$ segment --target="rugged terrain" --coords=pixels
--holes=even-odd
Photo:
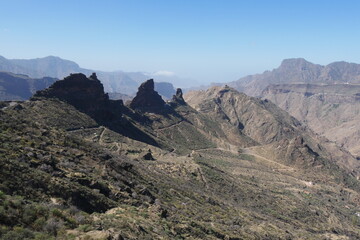
[[[257,74],[244,77],[236,81],[228,83],[228,85],[251,96],[260,96],[262,92],[268,85],[275,84],[307,83],[314,84],[324,84],[347,83],[360,83],[360,64],[344,62],[337,62],[331,63],[325,66],[309,62],[301,58],[297,58],[293,59],[285,59],[279,67],[271,71],[266,71],[261,74]]]
[[[217,87],[204,91],[189,93],[184,99],[180,88],[169,102],[164,102],[154,89],[154,82],[150,80],[143,83],[133,100],[127,105],[120,101],[110,100],[96,75],[74,74],[35,94],[31,101],[2,103],[0,127],[0,179],[0,239],[250,239],[360,239],[359,223],[360,201],[359,162],[344,150],[319,138],[294,118],[270,102],[246,96],[229,87]]]
[[[359,126],[360,116],[360,85],[346,84],[316,85],[312,84],[285,84],[281,85],[272,85],[265,89],[262,95],[265,98],[270,100],[288,112],[293,116],[306,124],[317,133],[333,141],[347,149],[356,156],[360,156],[360,146],[359,142],[360,136],[360,130]]]

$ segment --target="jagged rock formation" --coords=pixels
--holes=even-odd
[[[131,102],[130,105],[131,108],[146,111],[159,110],[163,108],[165,104],[164,100],[161,97],[154,89],[154,83],[153,79],[150,79],[145,82],[141,84],[136,95]]]
[[[47,89],[37,92],[33,97],[52,97],[60,99],[70,103],[70,104],[84,108],[88,107],[95,103],[102,103],[109,100],[108,95],[104,93],[103,86],[97,78],[95,72],[88,78],[82,73],[77,74],[72,74],[62,80],[56,82],[51,86]]]
[[[335,62],[324,66],[312,63],[300,58],[294,59],[285,59],[278,68],[271,71],[266,71],[261,74],[257,74],[244,77],[234,82],[228,83],[230,86],[251,96],[260,96],[262,92],[268,85],[273,84],[305,83],[319,84],[322,83],[328,84],[339,83],[360,83],[360,66],[359,64],[343,62]]]
[[[360,156],[360,130],[359,126],[360,116],[360,85],[344,84],[318,85],[312,84],[284,84],[280,85],[271,85],[262,92],[262,97],[270,100],[299,120],[306,123],[311,129],[320,135],[324,136],[330,140],[336,142],[339,146],[343,146],[356,156]]]
[[[157,143],[149,136],[134,126],[131,122],[124,118],[124,114],[129,114],[130,110],[125,107],[122,100],[109,100],[108,94],[104,93],[104,88],[94,72],[88,79],[84,74],[79,73],[77,74],[72,74],[62,80],[56,82],[47,89],[37,92],[32,99],[33,101],[52,98],[58,99],[67,103],[73,106],[83,113],[85,113],[95,120],[98,125],[104,125],[110,129],[137,140],[141,140],[150,144],[157,145]],[[144,121],[142,117],[137,115],[131,115],[131,117]],[[78,128],[82,127],[81,124]]]
[[[183,93],[181,89],[182,88],[177,88],[176,93],[177,94],[173,95],[172,100],[172,102],[179,104],[186,104],[184,99],[183,97]]]
[[[97,119],[103,119],[112,118],[113,112],[111,109],[111,105],[118,105],[119,108],[122,104],[122,100],[114,101],[110,101],[108,95],[104,93],[104,89],[102,84],[98,79],[94,72],[88,79],[82,72],[77,74],[72,74],[62,80],[56,82],[47,89],[39,91],[34,95],[33,99],[40,98],[56,98],[64,101],[74,106],[80,110],[85,112],[93,117]]]
[[[328,143],[323,142],[297,121],[269,101],[249,97],[228,87],[193,93],[184,98],[195,108],[185,104],[154,104],[165,111],[147,111],[151,106],[146,106],[146,111],[136,111],[122,105],[112,106],[108,109],[116,117],[101,121],[78,108],[88,109],[87,105],[76,108],[67,101],[73,99],[76,87],[69,83],[64,87],[50,90],[45,94],[15,105],[5,103],[5,108],[0,109],[0,179],[0,238],[11,239],[19,233],[28,238],[59,239],[73,238],[86,239],[90,237],[125,239],[327,239],[335,238],[360,239],[359,224],[357,216],[360,199],[360,182],[354,177],[359,175],[357,161],[335,146],[330,152]],[[90,92],[97,98],[99,103],[111,103],[102,92],[94,89]],[[85,79],[80,75],[85,91],[97,81],[95,76]],[[141,85],[145,89],[152,89],[151,81]],[[181,90],[176,96],[181,100]],[[62,98],[61,92],[68,96]]]
[[[46,77],[38,79],[34,79],[24,75],[15,74],[7,72],[0,72],[0,101],[24,100],[28,100],[36,91],[41,90],[49,86],[58,79]]]

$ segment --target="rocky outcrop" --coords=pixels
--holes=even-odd
[[[163,99],[161,97],[154,89],[154,83],[153,79],[150,79],[145,82],[141,84],[136,95],[132,101],[131,100],[130,106],[132,109],[136,109],[144,111],[153,111],[160,110],[164,107],[165,103]]]
[[[113,105],[122,106],[122,101],[110,101],[108,95],[109,94],[104,93],[104,89],[102,84],[94,72],[88,79],[83,73],[78,73],[76,74],[72,74],[62,80],[56,82],[48,88],[44,90],[39,91],[34,95],[32,99],[34,100],[38,98],[56,98],[60,100],[64,101],[74,106],[81,111],[84,112],[97,119],[102,119],[109,118],[112,114],[112,109],[111,109]]]
[[[185,104],[185,101],[183,97],[183,93],[181,88],[177,88],[176,93],[177,94],[173,95],[172,100],[172,102],[177,103],[182,105]]]
[[[97,78],[96,74],[94,72],[88,79],[82,72],[77,74],[72,74],[62,80],[56,82],[51,86],[49,88],[42,91],[38,91],[33,97],[53,97],[61,99],[66,101],[74,105],[78,105],[80,106],[89,104],[89,101],[96,102],[103,102],[109,99],[107,94],[104,93],[103,86]]]

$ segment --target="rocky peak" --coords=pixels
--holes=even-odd
[[[67,77],[62,80],[57,81],[47,89],[37,92],[33,97],[49,97],[58,98],[62,100],[65,100],[71,103],[77,103],[74,101],[103,101],[108,100],[108,96],[104,93],[104,89],[102,84],[97,78],[94,72],[88,79],[84,74],[80,73],[75,74],[71,74]]]
[[[176,93],[174,96],[173,94],[172,101],[173,102],[181,104],[185,104],[185,101],[183,97],[183,93],[181,88],[177,88]]]
[[[98,80],[97,76],[95,72],[93,73],[92,74],[89,78],[91,80],[99,81],[99,78]]]
[[[109,99],[108,95],[104,93],[104,89],[102,84],[97,78],[96,74],[94,72],[88,79],[84,74],[80,73],[75,73],[77,74],[72,74],[62,80],[56,82],[48,88],[37,92],[34,94],[33,99],[44,97],[47,98],[56,98],[66,102],[85,112],[89,113],[93,113],[97,112],[109,103]]]
[[[154,89],[154,83],[153,79],[150,79],[141,84],[136,95],[130,104],[130,107],[134,109],[139,109],[147,111],[150,110],[157,110],[162,108],[165,104],[164,100],[161,97]]]
[[[293,58],[289,59],[284,59],[281,64],[280,67],[280,69],[300,70],[306,70],[307,67],[311,67],[316,64],[314,64],[305,60],[306,59],[300,58]]]

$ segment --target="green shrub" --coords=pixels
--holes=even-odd
[[[4,200],[6,197],[5,193],[0,190],[0,200]]]
[[[7,233],[8,231],[8,227],[4,226],[1,226],[0,224],[0,239],[1,237],[1,236]]]
[[[32,226],[34,230],[41,231],[45,225],[46,223],[46,219],[45,217],[41,217],[37,219],[32,223],[31,227]]]
[[[34,239],[35,240],[55,240],[55,238],[48,235],[49,234],[40,233],[36,233]]]
[[[63,224],[64,225],[62,220],[60,220],[53,218],[49,218],[46,222],[46,223],[43,228],[46,232],[54,236],[57,236],[58,232],[63,228]]]
[[[91,230],[92,228],[92,226],[88,224],[82,224],[84,225],[80,225],[78,229],[83,232],[87,232]]]
[[[21,227],[14,227],[14,229],[13,230],[8,232],[1,237],[1,240],[18,240],[33,239],[34,237],[34,233],[31,231],[27,229],[25,229]]]
[[[61,210],[57,209],[53,209],[52,211],[52,215],[55,217],[62,218],[64,218],[64,215]]]

